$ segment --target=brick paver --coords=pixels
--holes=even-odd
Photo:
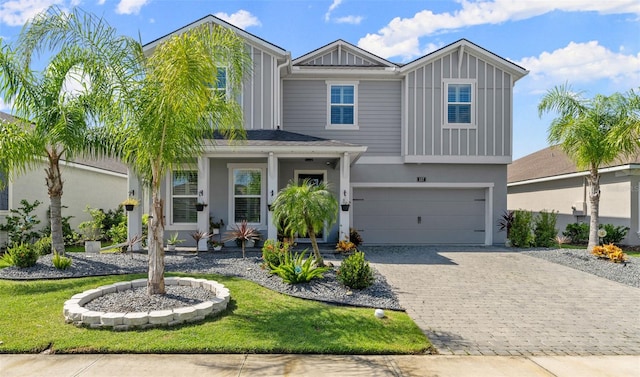
[[[441,354],[477,355],[640,355],[640,289],[628,286],[520,253],[482,248],[404,247],[365,247],[364,251],[371,264],[383,274],[399,295],[400,302]]]

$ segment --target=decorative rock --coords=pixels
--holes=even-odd
[[[106,327],[115,327],[123,324],[123,321],[125,313],[117,313],[109,312],[102,315],[101,320],[101,324],[105,326]]]
[[[209,301],[205,302],[203,302],[199,304],[193,306],[196,310],[196,316],[201,317],[205,317],[210,314],[213,310],[213,306],[214,306],[213,302]]]
[[[188,306],[188,307],[173,309],[174,317],[173,315],[174,320],[181,321],[187,321],[195,317],[196,315],[196,309],[192,306]]]
[[[82,320],[83,324],[89,325],[100,324],[101,322],[101,316],[105,314],[106,313],[91,311],[89,311],[82,314]]]
[[[149,312],[148,316],[149,320],[149,324],[157,325],[160,324],[166,324],[173,320],[174,316],[174,314],[172,310],[162,310],[160,311],[153,311]]]
[[[147,313],[139,312],[141,313],[128,313],[124,315],[123,319],[123,323],[124,325],[135,326],[140,326],[145,324],[149,322],[149,318]]]

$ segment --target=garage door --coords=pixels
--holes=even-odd
[[[365,243],[374,244],[485,244],[485,189],[383,188],[355,188],[353,196],[353,225],[361,234]]]

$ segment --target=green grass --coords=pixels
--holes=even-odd
[[[195,276],[219,281],[230,289],[232,298],[226,311],[217,316],[198,323],[169,328],[122,332],[81,328],[63,322],[62,304],[73,295],[82,291],[115,282],[145,277],[137,275],[81,278],[52,281],[15,282],[0,280],[0,302],[3,308],[0,317],[0,353],[14,353],[39,352],[48,348],[57,353],[317,353],[340,354],[409,354],[422,353],[430,349],[430,342],[405,312],[385,311],[388,317],[381,320],[374,317],[372,309],[335,306],[308,300],[297,299],[264,288],[252,282],[237,278],[214,275],[186,275],[177,276]]]
[[[626,256],[640,258],[640,252],[638,251],[626,251],[624,252],[628,255]]]

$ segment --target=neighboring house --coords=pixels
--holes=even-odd
[[[512,162],[508,169],[508,208],[512,210],[524,209],[536,212],[543,210],[559,212],[557,226],[559,233],[565,230],[567,224],[578,222],[589,222],[590,205],[588,195],[587,171],[578,171],[575,165],[559,147],[549,147]],[[640,154],[631,158],[623,159],[608,166],[601,167],[599,215],[600,223],[608,223],[618,226],[622,225],[630,228],[627,237],[622,243],[629,245],[640,245]]]
[[[253,74],[245,80],[240,101],[244,111],[244,126],[248,132],[246,142],[230,145],[223,140],[207,140],[205,152],[194,169],[185,173],[169,172],[163,194],[166,198],[166,228],[168,232],[180,231],[185,239],[188,232],[208,229],[209,217],[221,218],[229,227],[245,219],[262,232],[264,238],[276,238],[277,230],[268,207],[288,182],[306,178],[329,182],[339,203],[351,205],[340,212],[337,224],[321,234],[322,241],[333,242],[348,237],[350,227],[357,229],[367,244],[466,244],[487,245],[503,242],[505,235],[498,232],[496,221],[506,208],[506,188],[507,166],[512,160],[513,85],[528,73],[525,69],[464,39],[458,41],[407,64],[392,63],[340,39],[293,60],[288,51],[212,16],[208,16],[144,46],[148,51],[171,36],[205,23],[213,23],[232,29],[245,40],[253,62]],[[130,235],[140,233],[140,221],[130,221]],[[140,193],[140,186],[132,176],[129,189]],[[204,211],[198,212],[193,208],[196,202],[207,203]],[[141,215],[142,209],[135,209],[134,214]]]
[[[97,160],[77,159],[73,162],[61,161],[60,167],[64,185],[62,200],[62,205],[67,207],[62,209],[63,216],[74,216],[69,220],[71,227],[77,230],[77,226],[80,222],[91,219],[85,211],[87,204],[93,208],[114,209],[126,198],[127,186],[127,167],[116,161],[109,159]],[[50,202],[45,182],[44,161],[42,166],[18,176],[0,189],[0,223],[4,224],[6,216],[12,215],[9,210],[19,208],[21,200],[26,199],[30,204],[37,200],[41,202],[34,213],[41,222],[39,226],[44,227],[48,224],[47,212]],[[6,113],[0,112],[0,122],[7,121],[14,121],[13,117]],[[0,232],[0,246],[4,246],[6,242],[6,232]],[[0,181],[6,179],[5,175],[0,172]]]

